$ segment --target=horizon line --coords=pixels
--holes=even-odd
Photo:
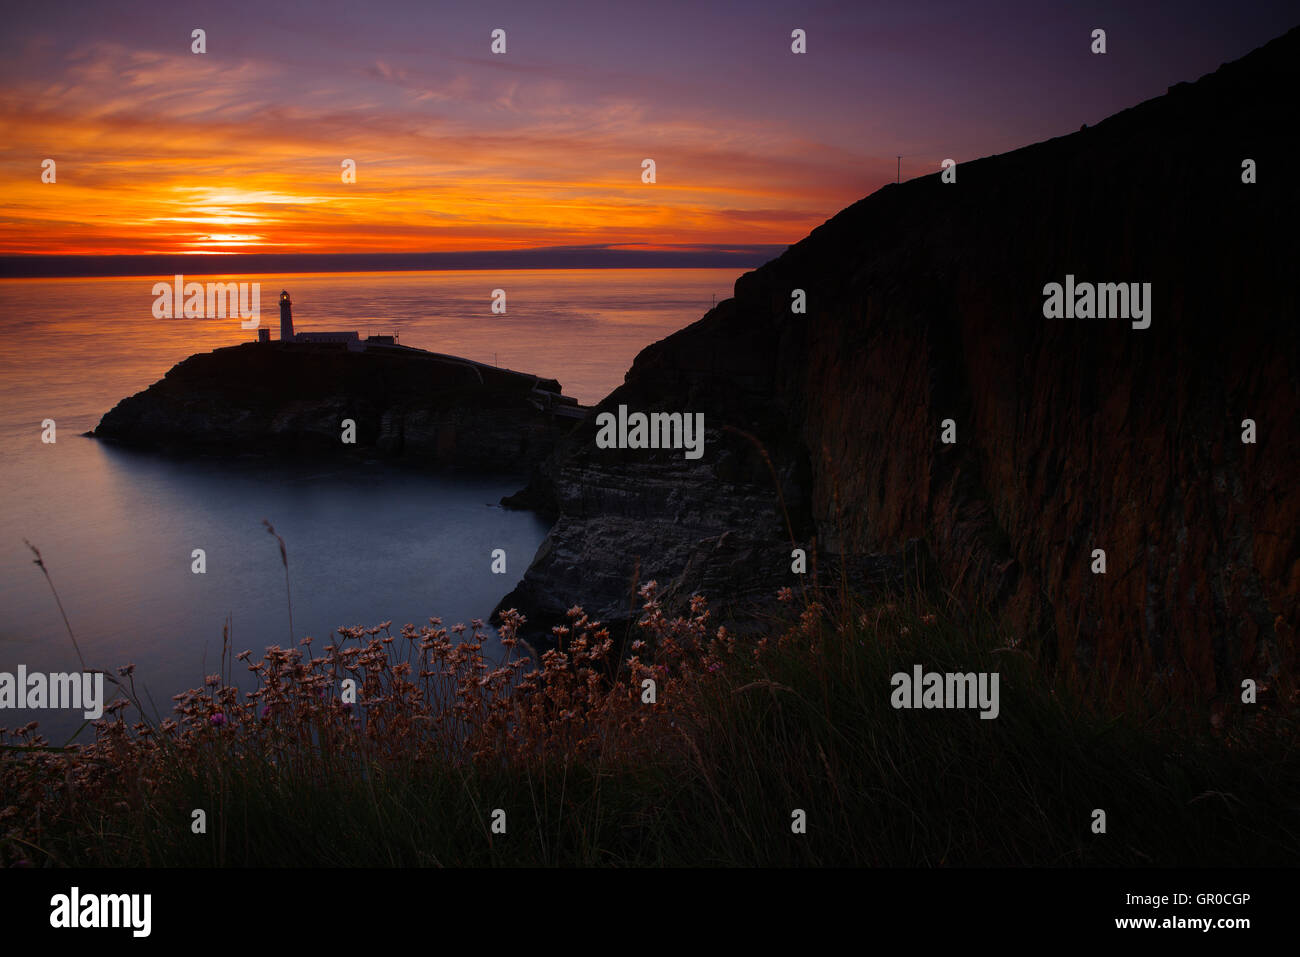
[[[67,278],[147,276],[184,274],[198,262],[204,263],[203,272],[190,271],[192,275],[296,273],[522,269],[699,268],[755,268],[782,254],[789,245],[757,244],[705,246],[686,244],[679,248],[631,249],[603,245],[541,247],[511,250],[409,253],[236,253],[209,255],[164,253],[150,254],[0,254],[0,278]],[[223,267],[212,272],[218,262]]]

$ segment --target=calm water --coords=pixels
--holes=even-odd
[[[450,624],[483,618],[518,581],[547,530],[532,514],[500,510],[494,503],[521,485],[519,477],[431,476],[377,464],[341,468],[273,463],[252,459],[180,461],[107,447],[83,436],[120,398],[144,389],[187,355],[254,338],[234,320],[155,320],[151,278],[0,281],[0,481],[6,493],[0,513],[0,672],[80,670],[55,602],[23,539],[40,547],[90,668],[137,663],[137,679],[165,712],[172,694],[199,685],[220,657],[222,625],[230,615],[236,651],[290,643],[284,577],[277,546],[260,523],[268,518],[288,543],[295,635],[323,638],[342,625],[423,622],[435,614]],[[402,343],[558,378],[566,393],[591,404],[616,387],[638,350],[701,317],[712,301],[730,296],[738,270],[529,270],[327,275],[192,277],[186,279],[261,281],[262,321],[278,337],[278,292],[289,289],[298,331],[341,328],[398,333]],[[58,744],[81,725],[80,713],[0,711],[0,728],[35,719]],[[495,287],[507,290],[507,314],[491,315],[489,297]],[[507,575],[490,574],[490,553],[497,547],[507,552]],[[207,574],[191,573],[191,551],[206,550]],[[57,443],[41,443],[41,421],[57,421]]]

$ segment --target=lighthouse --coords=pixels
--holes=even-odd
[[[280,318],[280,335],[281,341],[294,341],[294,336],[290,297],[288,291],[282,291],[279,298]]]

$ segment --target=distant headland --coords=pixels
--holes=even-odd
[[[648,249],[606,244],[481,251],[412,253],[236,253],[220,256],[213,264],[213,274],[238,275],[330,272],[415,271],[447,270],[692,268],[753,268],[781,253],[786,246],[766,244],[705,245],[689,244],[672,247]],[[0,278],[44,278],[98,276],[154,276],[194,270],[193,256],[161,254],[79,255],[45,255],[19,254],[0,256]]]

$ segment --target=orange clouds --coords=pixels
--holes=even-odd
[[[789,243],[870,188],[860,159],[803,142],[779,125],[720,124],[703,108],[691,115],[649,122],[645,105],[632,96],[593,96],[566,78],[532,76],[525,70],[477,70],[466,64],[434,74],[377,60],[338,71],[304,72],[284,63],[138,51],[103,43],[70,54],[52,77],[19,80],[0,90],[0,166],[8,199],[0,223],[0,253],[144,253],[448,251],[598,243]],[[48,156],[57,162],[57,183],[40,182],[40,162]],[[642,158],[658,163],[658,183],[640,183]],[[341,182],[342,160],[356,160],[356,183]]]

